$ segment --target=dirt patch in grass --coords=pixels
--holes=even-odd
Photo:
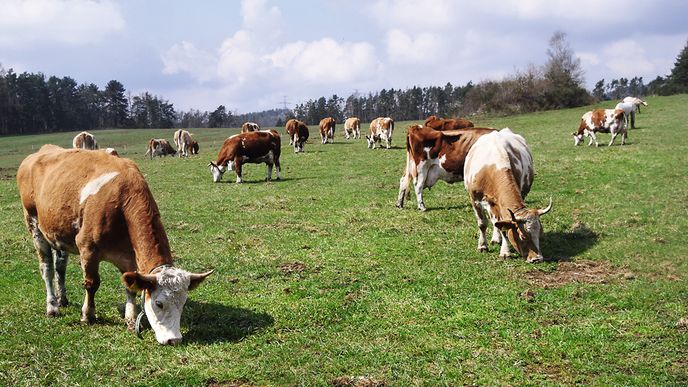
[[[293,262],[285,263],[279,265],[278,268],[283,274],[289,274],[302,273],[306,270],[307,266],[302,262],[296,261]]]
[[[620,279],[631,280],[636,277],[626,269],[613,267],[610,263],[586,260],[566,262],[560,262],[553,271],[545,271],[538,269],[532,269],[526,273],[526,278],[531,284],[545,288],[558,287],[573,283],[604,284]]]
[[[331,385],[337,387],[382,387],[387,385],[384,381],[378,380],[374,378],[364,376],[352,377],[343,376],[333,379],[330,383]]]

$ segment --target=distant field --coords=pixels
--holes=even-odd
[[[140,166],[157,200],[178,266],[191,270],[215,269],[215,274],[190,295],[182,320],[183,344],[176,347],[158,346],[149,330],[141,341],[127,331],[121,316],[125,296],[115,267],[107,263],[101,265],[102,284],[96,298],[98,322],[90,327],[78,323],[83,294],[78,257],[70,256],[67,283],[71,304],[58,319],[45,317],[45,292],[33,246],[23,223],[14,175],[21,159],[47,142],[67,147],[75,133],[0,138],[0,266],[0,385],[168,385],[172,384],[241,385],[327,384],[337,382],[383,382],[390,385],[525,384],[663,385],[688,383],[688,321],[688,251],[685,233],[688,223],[688,95],[649,98],[625,146],[574,147],[571,135],[587,107],[476,121],[480,126],[508,127],[527,138],[535,160],[536,179],[526,204],[543,207],[552,195],[554,209],[542,219],[545,235],[541,248],[552,261],[532,266],[520,258],[501,260],[495,247],[487,255],[476,252],[478,230],[463,184],[439,184],[424,195],[428,213],[416,211],[414,196],[402,211],[394,207],[405,159],[404,134],[408,122],[397,122],[392,150],[366,148],[365,140],[345,140],[338,123],[335,144],[321,145],[314,126],[304,154],[294,154],[283,135],[282,181],[264,183],[265,165],[247,165],[243,184],[237,185],[231,172],[215,185],[206,166],[214,158],[223,140],[237,129],[192,129],[201,146],[199,157],[144,159],[146,141],[152,137],[172,138],[173,130],[117,130],[93,131],[101,147],[113,146]],[[601,133],[599,142],[606,144],[610,135]]]

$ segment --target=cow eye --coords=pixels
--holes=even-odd
[[[156,301],[155,303],[158,308],[162,310],[164,305],[163,304],[161,301]]]

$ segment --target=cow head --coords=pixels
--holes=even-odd
[[[367,135],[365,137],[367,141],[368,147],[369,148],[373,148],[374,145],[376,141],[380,141],[380,135],[378,134],[376,134],[371,136]]]
[[[161,344],[176,344],[182,341],[180,326],[181,313],[188,296],[188,291],[194,289],[208,276],[212,274],[213,270],[201,274],[191,273],[175,267],[165,267],[155,274],[141,274],[137,272],[127,272],[122,275],[122,280],[129,291],[144,291],[144,310],[150,324],[155,333],[157,341]]]
[[[208,165],[209,169],[213,176],[213,182],[218,183],[221,179],[223,174],[226,170],[226,167],[223,165],[218,165],[211,161]],[[229,169],[232,170],[231,166]],[[229,161],[231,162],[233,166],[233,162]]]
[[[501,221],[496,222],[495,226],[503,232],[505,232],[510,242],[520,255],[526,258],[528,263],[534,263],[544,261],[540,248],[540,240],[544,233],[539,217],[550,211],[552,207],[552,201],[550,197],[549,205],[543,209],[529,209],[525,208],[514,212],[508,210],[511,216],[511,220]]]

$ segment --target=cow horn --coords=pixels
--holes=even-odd
[[[509,213],[511,216],[513,222],[516,223],[517,221],[517,220],[514,213],[511,209],[507,209]]]
[[[549,205],[545,208],[544,209],[540,209],[538,210],[538,214],[541,216],[547,213],[551,210],[552,206],[552,197],[550,197],[549,201]]]

